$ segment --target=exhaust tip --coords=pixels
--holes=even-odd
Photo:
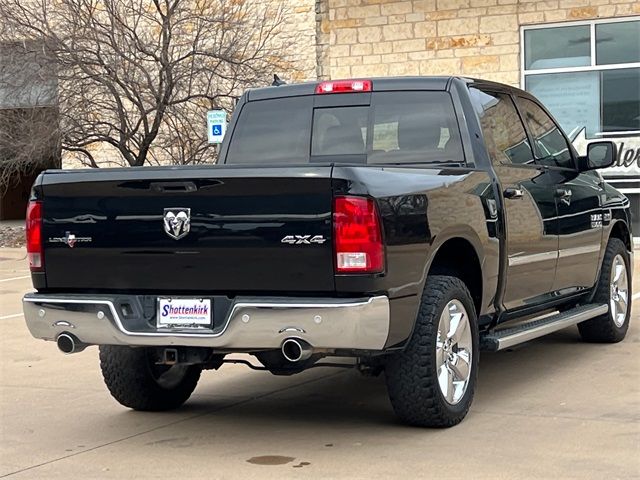
[[[70,354],[79,352],[85,349],[86,345],[81,343],[77,338],[70,334],[66,333],[62,333],[56,338],[56,343],[60,351],[65,354]]]
[[[283,355],[286,360],[293,363],[308,359],[312,353],[312,348],[308,343],[301,340],[291,338],[285,340],[282,345],[281,350]]]

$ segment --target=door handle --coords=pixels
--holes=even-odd
[[[509,187],[504,190],[503,194],[505,198],[510,199],[518,199],[522,198],[524,194],[523,189],[519,188],[511,187]]]

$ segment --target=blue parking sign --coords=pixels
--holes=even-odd
[[[222,143],[226,131],[227,123],[227,113],[223,110],[212,110],[207,113],[208,137],[209,143],[216,144]]]

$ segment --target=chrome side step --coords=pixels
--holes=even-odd
[[[550,316],[532,320],[514,327],[498,330],[494,330],[480,336],[481,349],[491,351],[498,351],[551,333],[607,313],[609,307],[605,304],[588,304]]]

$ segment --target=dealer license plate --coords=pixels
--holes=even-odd
[[[159,298],[158,301],[157,327],[173,327],[190,328],[207,327],[211,326],[212,313],[211,304],[211,299],[168,298]]]

